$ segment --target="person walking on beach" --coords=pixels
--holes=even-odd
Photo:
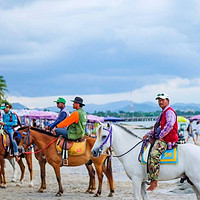
[[[149,173],[148,175],[151,182],[149,188],[146,190],[150,191],[153,191],[157,186],[159,172],[160,164],[160,158],[162,154],[167,148],[169,149],[173,148],[176,143],[178,140],[178,130],[177,115],[175,111],[170,107],[169,103],[170,99],[169,100],[169,95],[165,93],[160,93],[156,96],[156,100],[158,100],[158,104],[162,109],[162,111],[159,117],[158,117],[153,129],[149,132],[143,137],[143,140],[151,136],[155,139],[155,142],[150,153],[148,161],[148,169]]]
[[[73,103],[73,108],[76,109],[76,110],[72,112],[72,114],[57,125],[56,128],[53,129],[53,134],[57,136],[62,135],[64,138],[72,140],[75,140],[83,138],[85,134],[85,130],[87,119],[87,115],[83,109],[81,108],[86,105],[83,103],[83,99],[80,97],[75,97],[75,99],[70,101],[74,102]],[[67,130],[66,128],[67,126]]]
[[[61,110],[60,111],[58,118],[52,123],[45,127],[46,132],[48,130],[51,130],[49,131],[53,130],[54,127],[62,121],[69,116],[69,113],[65,105],[66,104],[66,100],[64,98],[60,97],[55,101],[53,101],[57,103],[57,107]]]
[[[16,161],[19,161],[20,159],[18,156],[19,152],[18,151],[18,147],[16,142],[13,137],[14,133],[14,126],[15,128],[18,124],[18,120],[16,114],[15,114],[11,111],[12,105],[7,102],[1,104],[1,110],[3,110],[4,111],[3,116],[3,122],[0,121],[0,124],[4,126],[4,130],[5,130],[9,133],[11,141],[11,142],[13,146],[14,155],[16,159]]]
[[[196,143],[194,136],[195,137],[194,135],[192,126],[193,120],[190,120],[190,122],[187,128],[188,133],[188,137],[186,141],[187,143],[189,140],[191,136],[195,145]]]
[[[200,122],[198,121],[197,120],[196,133],[196,145],[198,141],[198,137],[200,134]]]

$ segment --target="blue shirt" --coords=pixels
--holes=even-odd
[[[5,123],[4,128],[6,131],[10,132],[14,129],[11,128],[16,125],[17,125],[18,122],[17,117],[10,109],[8,113],[5,113],[4,111],[3,118],[3,122]]]
[[[51,130],[58,124],[62,121],[67,117],[69,116],[69,112],[67,110],[65,106],[60,112],[58,118],[54,121],[56,122],[51,123],[49,126]]]

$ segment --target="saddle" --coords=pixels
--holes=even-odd
[[[81,139],[76,140],[76,141],[63,138],[61,135],[57,140],[56,145],[56,147],[58,154],[62,154],[63,164],[65,166],[69,165],[68,164],[68,155],[73,156],[79,156],[84,154],[86,150],[86,139],[83,138]]]
[[[161,156],[160,161],[161,166],[163,164],[177,164],[178,162],[178,156],[179,158],[178,154],[179,150],[178,146],[176,146],[172,149],[170,149],[166,150]],[[151,148],[151,144],[148,144],[147,147],[145,145],[144,150],[141,156],[141,164],[147,164],[147,162]]]
[[[9,154],[12,155],[13,153],[13,148],[11,142],[9,133],[5,130],[1,129],[0,130],[0,135],[2,135],[2,142],[3,146],[6,151],[5,155],[5,159]]]

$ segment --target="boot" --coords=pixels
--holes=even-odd
[[[147,187],[147,191],[152,191],[157,187],[157,183],[158,181],[157,180],[153,180],[153,182],[152,180],[148,189]]]

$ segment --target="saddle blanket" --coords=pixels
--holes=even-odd
[[[79,156],[84,154],[86,150],[86,140],[84,140],[80,142],[72,142],[69,146],[69,142],[68,144],[69,148],[67,148],[68,150],[68,154],[71,156]],[[64,139],[63,138],[60,142],[59,140],[59,138],[57,141],[56,148],[59,153],[63,152],[62,151]]]
[[[179,150],[178,146],[173,149],[167,150],[163,153],[161,157],[160,162],[161,166],[163,164],[177,164],[178,162],[178,158]],[[144,151],[142,155],[141,164],[146,164],[147,162],[148,155],[149,153],[150,145],[148,145],[148,147],[144,149]]]

